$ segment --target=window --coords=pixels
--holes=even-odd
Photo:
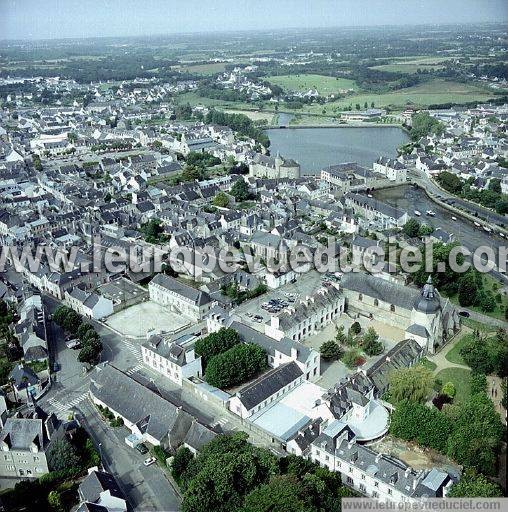
[[[363,300],[363,295],[360,293],[358,296],[358,300],[361,301]]]
[[[392,305],[390,305],[390,310],[391,312],[395,312],[395,307],[392,303]]]
[[[391,495],[392,495],[392,489],[389,488],[388,490],[388,494]]]
[[[379,303],[378,299],[374,299],[374,306],[378,306],[379,304]]]
[[[363,473],[361,476],[362,481],[363,480],[365,480],[365,476]]]
[[[374,483],[374,487],[378,487],[379,486],[379,482],[375,481]]]

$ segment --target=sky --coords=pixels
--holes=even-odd
[[[259,30],[283,28],[426,24],[470,23],[477,22],[508,22],[508,0],[0,0],[0,39],[41,39],[144,35],[245,30]]]

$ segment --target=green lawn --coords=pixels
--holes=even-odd
[[[434,362],[430,361],[426,358],[424,358],[420,360],[420,364],[426,368],[432,371],[434,371],[437,367],[437,366]]]
[[[456,389],[456,395],[454,401],[456,403],[465,401],[470,395],[470,385],[471,371],[466,369],[458,368],[446,368],[437,373],[436,378],[440,380],[443,385],[448,382],[452,382]]]
[[[462,324],[472,329],[474,329],[478,330],[482,332],[494,332],[498,329],[497,328],[496,326],[488,325],[469,318],[463,318],[462,320]]]
[[[460,350],[469,339],[473,336],[471,332],[463,335],[459,340],[455,342],[451,350],[445,356],[447,360],[453,363],[459,364],[467,366],[460,354]]]
[[[358,89],[355,82],[349,79],[332,77],[313,74],[301,74],[297,75],[291,75],[269,76],[266,80],[281,87],[286,91],[301,92],[306,92],[312,89],[317,90],[321,95],[326,96],[346,91],[351,89],[356,90]]]

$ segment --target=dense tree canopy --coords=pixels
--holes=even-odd
[[[195,350],[196,354],[200,355],[202,359],[202,364],[205,369],[208,362],[212,357],[222,353],[233,347],[235,345],[241,342],[241,339],[238,333],[234,329],[228,328],[221,328],[219,331],[211,333],[206,337],[198,339],[195,344]]]
[[[219,388],[226,388],[243,383],[255,376],[267,367],[267,357],[266,353],[259,345],[241,343],[236,345],[224,352],[211,358],[208,362],[205,372],[205,378],[208,383]]]
[[[409,368],[400,368],[390,373],[389,378],[389,391],[391,399],[394,403],[406,400],[419,403],[425,403],[429,398],[432,390],[434,379],[433,373],[422,365],[417,365]]]

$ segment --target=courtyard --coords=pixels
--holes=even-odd
[[[173,313],[167,308],[151,301],[146,301],[127,308],[114,314],[107,319],[105,323],[120,334],[130,338],[146,338],[147,332],[151,331],[173,333],[180,330],[190,324],[190,321],[180,314]]]

